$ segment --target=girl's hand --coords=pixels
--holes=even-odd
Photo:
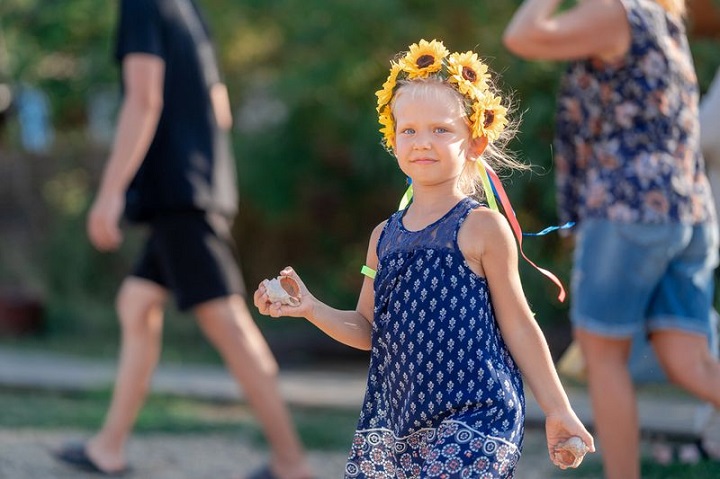
[[[266,315],[276,318],[284,316],[293,317],[308,317],[313,310],[315,302],[315,298],[311,294],[303,282],[292,267],[288,266],[280,272],[280,276],[285,276],[290,277],[296,281],[300,288],[299,304],[295,306],[287,305],[277,302],[272,302],[269,298],[264,284],[261,282],[253,296],[254,302],[260,313]]]
[[[582,461],[583,451],[579,451],[577,458],[567,452],[562,446],[574,442],[570,439],[574,437],[579,438],[586,447],[584,452],[595,452],[594,441],[592,436],[586,429],[571,410],[569,413],[561,415],[548,415],[546,419],[546,434],[548,446],[548,451],[552,462],[561,469],[574,468],[578,467]]]

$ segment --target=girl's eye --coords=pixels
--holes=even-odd
[[[435,130],[436,133],[445,133],[449,131],[447,128],[441,127],[436,127]]]
[[[400,133],[405,134],[412,134],[416,131],[414,129],[410,128],[406,128],[400,131],[402,132]]]

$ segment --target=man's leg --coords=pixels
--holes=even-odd
[[[575,333],[584,355],[587,367],[588,383],[593,411],[595,429],[599,442],[606,479],[640,479],[639,454],[639,424],[635,391],[628,368],[628,360],[630,352],[631,339],[624,340],[612,339],[593,334],[578,328]]]
[[[271,468],[276,477],[283,479],[306,479],[312,476],[303,449],[292,422],[289,411],[280,395],[277,378],[277,364],[264,338],[254,322],[244,299],[237,294],[226,298],[212,300],[202,304],[194,309],[203,332],[219,351],[231,373],[240,385],[264,431],[271,450]]]
[[[126,467],[125,447],[140,409],[143,405],[150,387],[152,375],[160,357],[163,316],[163,308],[167,295],[166,290],[153,282],[130,276],[123,282],[116,300],[116,306],[121,328],[121,344],[118,368],[112,399],[102,427],[87,443],[86,452],[91,460],[101,469],[108,472],[122,469]]]

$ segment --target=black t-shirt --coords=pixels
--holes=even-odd
[[[207,26],[193,0],[121,0],[115,57],[121,64],[126,54],[145,53],[160,57],[165,62],[164,97],[163,109],[153,141],[141,166],[127,191],[126,218],[135,221],[147,221],[162,213],[200,210],[217,212],[231,217],[237,210],[236,174],[229,136],[217,126],[210,98],[210,87],[221,80],[215,52]]]

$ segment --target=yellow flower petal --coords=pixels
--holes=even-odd
[[[388,105],[383,108],[381,114],[380,112],[378,120],[382,127],[379,131],[383,134],[384,142],[385,147],[391,150],[394,148],[395,140],[395,125],[393,120],[392,115],[391,107]]]
[[[401,70],[401,68],[399,64],[392,62],[390,73],[382,88],[375,93],[378,98],[377,106],[377,110],[379,113],[383,106],[388,105],[391,101],[394,94],[394,90],[396,86],[397,77]]]

